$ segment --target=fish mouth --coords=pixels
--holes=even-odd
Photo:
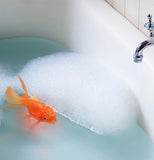
[[[54,124],[57,120],[58,119],[54,118],[50,120],[49,123]]]
[[[57,119],[56,120],[56,115],[54,111],[50,106],[46,106],[45,110],[44,111],[43,115],[46,115],[48,117],[46,122],[51,123],[49,124],[54,124],[55,123]]]

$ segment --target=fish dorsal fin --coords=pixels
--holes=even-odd
[[[17,74],[21,83],[23,90],[24,88],[25,94],[25,98],[29,99],[28,98],[28,94],[26,86],[24,82],[21,77]]]
[[[29,99],[34,100],[39,102],[39,99],[35,93],[32,98],[31,96]]]

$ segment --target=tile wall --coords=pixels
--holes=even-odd
[[[147,16],[149,13],[152,14],[153,18],[153,22],[154,20],[154,0],[106,0],[112,7],[116,9],[119,13],[125,17],[140,30],[148,36],[149,36],[149,32],[144,28],[144,23],[147,22],[148,22]]]

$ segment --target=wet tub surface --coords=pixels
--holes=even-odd
[[[135,125],[131,128],[126,131],[122,132],[115,136],[108,136],[98,135],[91,131],[72,122],[61,115],[57,114],[57,122],[55,125],[45,126],[40,126],[39,131],[32,132],[26,130],[24,124],[21,125],[18,118],[18,113],[23,111],[23,107],[17,111],[2,113],[0,115],[1,122],[0,129],[0,159],[21,160],[35,160],[52,159],[57,160],[66,159],[83,160],[81,159],[94,160],[150,160],[154,159],[154,145],[147,135],[143,131],[138,125]],[[51,41],[33,38],[13,38],[15,39],[0,40],[0,64],[9,70],[10,74],[14,75],[19,72],[26,63],[31,59],[41,56],[52,54],[56,52],[65,52],[69,50],[64,47],[56,43]],[[0,104],[0,108],[3,108],[4,104]]]

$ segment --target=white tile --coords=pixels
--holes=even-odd
[[[128,20],[131,21],[134,25],[138,27],[139,19],[139,0],[125,0],[125,15]]]
[[[125,7],[125,0],[113,0],[113,7],[117,10],[123,15],[124,15]]]
[[[148,36],[149,36],[149,32],[145,29],[144,25],[147,21],[148,22],[147,16],[149,13],[152,14],[153,18],[152,18],[154,22],[154,0],[140,0],[140,10],[139,14],[140,12],[139,23],[139,29],[143,32]]]
[[[113,4],[113,0],[105,0],[112,6]]]

